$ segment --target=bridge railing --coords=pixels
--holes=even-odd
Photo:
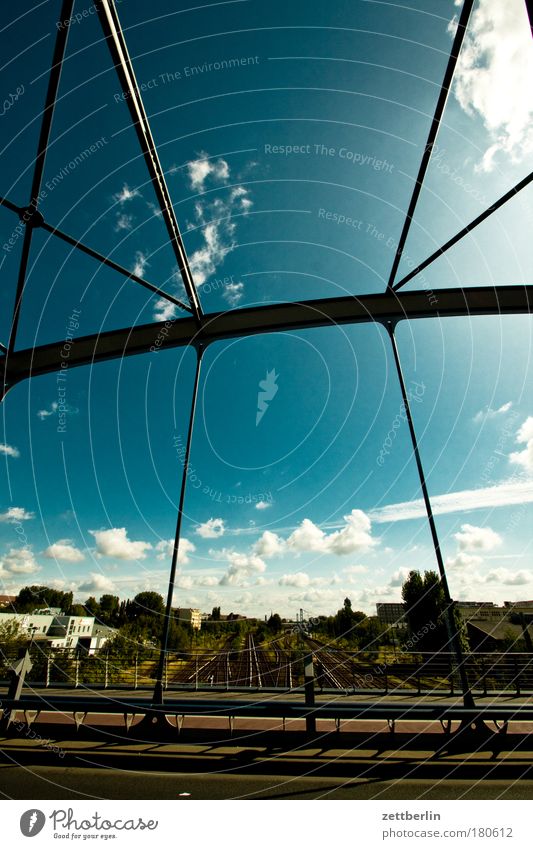
[[[178,690],[215,688],[232,690],[263,689],[295,690],[304,687],[304,656],[313,653],[316,690],[379,693],[409,692],[418,694],[430,692],[458,693],[460,689],[459,671],[452,653],[410,653],[394,654],[391,650],[375,652],[340,650],[329,644],[298,650],[271,647],[237,648],[167,653],[163,681],[165,688]],[[52,649],[35,643],[29,648],[33,666],[26,679],[27,684],[37,687],[153,689],[157,669],[158,651],[154,649],[145,650],[139,655],[118,656],[103,649],[94,654],[64,649]],[[514,694],[533,693],[533,653],[498,652],[494,653],[472,653],[465,656],[464,666],[470,688],[477,693],[505,692]],[[0,682],[7,685],[10,670],[17,660],[17,647],[0,645]]]

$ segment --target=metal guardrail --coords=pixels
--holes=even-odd
[[[459,691],[459,678],[453,655],[449,653],[428,654],[416,653],[384,656],[383,652],[353,652],[322,646],[314,648],[316,686],[326,691],[364,692],[381,693],[408,692],[417,693],[438,692],[454,694]],[[304,687],[304,657],[310,650],[292,650],[252,646],[254,648],[188,652],[168,652],[165,660],[164,689],[292,690]],[[157,671],[157,653],[148,651],[133,657],[118,657],[104,651],[89,655],[70,650],[43,650],[38,644],[30,648],[32,668],[25,682],[34,687],[78,687],[143,689],[154,687]],[[483,694],[507,692],[519,695],[533,692],[533,653],[473,653],[465,657],[464,666],[471,691]],[[0,647],[0,681],[8,683],[10,670],[17,661],[17,649]]]

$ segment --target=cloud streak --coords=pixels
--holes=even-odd
[[[533,480],[523,480],[517,481],[509,480],[490,487],[459,491],[435,496],[431,498],[431,502],[434,515],[440,515],[459,512],[466,512],[480,509],[533,503]],[[422,499],[416,499],[411,501],[392,504],[370,511],[368,515],[374,523],[384,523],[426,518],[425,506]]]

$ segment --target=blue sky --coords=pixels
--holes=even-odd
[[[457,3],[388,3],[336,1],[332,4],[226,2],[190,11],[162,1],[150,20],[144,4],[131,0],[117,5],[205,312],[285,300],[383,291],[450,49]],[[212,345],[204,357],[175,603],[256,613],[334,612],[346,596],[371,613],[377,600],[397,600],[405,571],[435,567],[388,338],[381,328],[368,325],[262,336]],[[4,401],[1,454],[0,579],[6,593],[30,581],[72,588],[80,599],[111,590],[126,598],[145,588],[166,588],[194,368],[193,352],[175,350],[68,371],[61,385],[53,374],[14,387]],[[402,323],[397,334],[453,594],[460,598],[503,600],[533,597],[530,538],[533,491],[533,416],[530,317],[485,318]],[[72,24],[43,185],[42,211],[46,219],[180,298],[184,295],[128,114],[91,5],[76,4],[82,20]],[[399,273],[403,274],[532,169],[530,73],[532,61],[523,3],[478,2]],[[134,324],[180,317],[172,306],[39,231],[35,233],[17,344],[18,348]],[[21,6],[2,30],[5,90],[12,95],[2,117],[2,195],[26,204],[59,3]],[[530,282],[532,198],[530,188],[407,286],[412,289]],[[1,341],[7,337],[21,239],[5,249],[17,221],[0,207],[2,291]],[[58,420],[58,386],[65,389],[66,420]],[[259,392],[270,398],[257,422]]]

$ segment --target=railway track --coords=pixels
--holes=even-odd
[[[292,687],[292,671],[288,654],[277,647],[270,651],[257,648],[252,634],[247,634],[245,640],[244,647],[238,650],[232,648],[233,638],[229,638],[218,652],[203,653],[198,655],[170,678],[168,684],[203,685],[220,685],[246,688],[281,687],[289,689]]]
[[[357,670],[357,666],[349,653],[341,650],[331,650],[315,639],[306,638],[305,642],[311,648],[316,659],[315,672],[319,686],[330,688],[346,690],[359,689],[382,689],[382,684],[377,676],[363,674]]]

